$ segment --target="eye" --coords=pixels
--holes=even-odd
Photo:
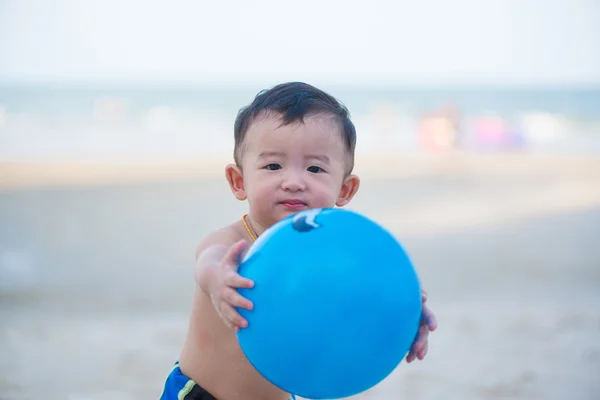
[[[281,169],[281,166],[278,164],[272,163],[265,166],[265,169],[273,171]]]
[[[310,172],[312,173],[316,173],[323,172],[325,171],[320,167],[316,166],[311,166],[306,169]]]

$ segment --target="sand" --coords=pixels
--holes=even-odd
[[[490,157],[386,158],[363,160],[358,168],[363,178],[362,188],[350,207],[373,217],[394,231],[412,256],[441,326],[430,336],[430,351],[425,361],[401,365],[385,381],[356,399],[600,399],[600,210],[600,159],[515,156]],[[154,162],[134,173],[130,165],[77,164],[26,164],[0,163],[0,399],[134,400],[158,398],[166,375],[177,357],[185,332],[193,285],[192,276],[194,245],[203,234],[242,215],[245,205],[232,199],[219,167],[186,162],[186,166]]]

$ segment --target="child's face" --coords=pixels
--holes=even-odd
[[[236,197],[241,200],[247,199],[253,219],[261,224],[265,228],[292,214],[306,209],[344,206],[349,202],[358,188],[359,182],[356,176],[346,174],[348,158],[339,126],[331,116],[320,114],[307,117],[304,121],[283,126],[279,114],[268,113],[256,118],[249,127],[244,140],[240,171],[232,166],[228,167],[228,179],[232,168],[240,174],[238,178],[239,183],[237,192],[234,184],[235,176],[229,179]]]

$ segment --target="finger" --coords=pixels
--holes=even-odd
[[[428,328],[424,325],[420,325],[416,336],[410,349],[409,353],[406,358],[406,361],[409,363],[413,361],[417,356],[417,355],[427,341],[428,333]]]
[[[218,312],[220,317],[223,322],[228,328],[233,329],[235,328],[231,321],[219,310]]]
[[[411,363],[416,357],[416,353],[411,350],[408,355],[407,354],[406,361],[407,363]]]
[[[252,310],[254,304],[249,300],[240,295],[237,291],[233,289],[229,289],[225,294],[224,298],[226,302],[230,305],[234,307],[238,307],[243,308],[248,310]]]
[[[423,360],[425,357],[428,351],[428,343],[426,340],[425,344],[422,349],[418,352],[417,357],[419,360]]]
[[[247,321],[238,313],[237,313],[233,307],[229,305],[224,303],[221,308],[222,313],[225,317],[225,318],[229,320],[232,326],[236,325],[242,328],[248,327]]]
[[[422,290],[421,295],[422,299],[422,303],[425,303],[427,301],[428,295],[426,291]]]
[[[230,287],[241,288],[251,288],[254,286],[254,282],[252,280],[243,277],[235,272],[232,272],[227,275],[225,279],[225,284]]]
[[[233,267],[236,271],[239,266],[241,255],[246,247],[246,240],[242,239],[231,246],[226,253],[223,259],[223,264]]]
[[[426,325],[421,325],[419,328],[417,336],[414,341],[412,347],[411,345],[411,350],[415,353],[417,353],[421,351],[424,346],[427,342],[429,333],[429,331]]]
[[[428,307],[424,305],[422,309],[422,322],[425,323],[430,331],[434,331],[437,328],[438,324],[437,320],[434,314]]]

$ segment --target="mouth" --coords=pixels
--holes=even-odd
[[[307,203],[304,202],[299,200],[285,200],[278,203],[284,207],[284,208],[292,210],[298,210],[303,209],[307,207]]]

